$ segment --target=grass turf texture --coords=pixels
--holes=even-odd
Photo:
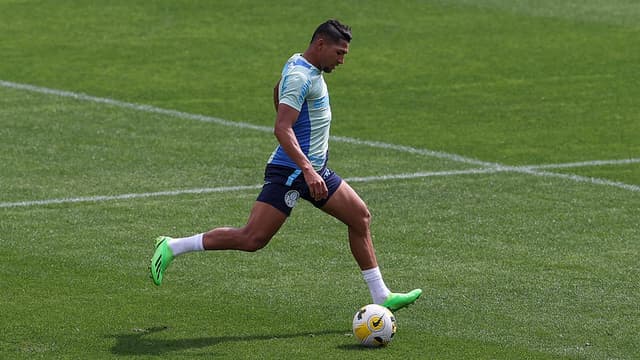
[[[306,5],[268,6],[260,2],[112,2],[101,6],[88,2],[0,1],[0,80],[43,86],[269,126],[274,120],[270,94],[283,62],[292,52],[304,50],[315,24],[336,15],[354,27],[354,40],[345,65],[326,77],[331,91],[335,134],[449,152],[510,166],[640,157],[637,74],[640,9],[631,1],[562,2],[450,1],[351,4],[326,2],[311,13]],[[175,261],[162,288],[154,288],[145,271],[155,235],[186,235],[216,225],[242,225],[258,191],[248,191],[0,209],[1,288],[0,358],[218,357],[249,358],[370,358],[372,351],[360,349],[349,335],[351,315],[370,298],[349,252],[344,227],[303,203],[268,248],[254,254],[228,252],[188,255]],[[374,353],[378,358],[495,358],[561,359],[635,358],[638,332],[638,192],[554,178],[508,173],[352,183],[371,207],[375,242],[387,283],[397,291],[422,286],[426,294],[415,307],[398,312],[399,332],[391,347]],[[0,87],[0,202],[259,184],[264,162],[276,143],[268,133],[238,129]],[[474,166],[422,156],[333,142],[331,165],[344,177],[353,177],[469,168]],[[552,170],[640,185],[640,164]]]

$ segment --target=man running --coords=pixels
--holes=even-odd
[[[339,65],[343,64],[352,36],[350,27],[335,20],[328,20],[316,28],[306,52],[293,55],[285,64],[280,79],[274,89],[274,103],[277,113],[274,132],[279,144],[267,162],[264,185],[254,204],[246,224],[239,228],[220,227],[207,232],[183,238],[158,237],[150,267],[151,277],[156,285],[160,285],[165,271],[174,258],[187,252],[207,250],[229,250],[256,251],[264,247],[278,231],[291,213],[299,198],[309,201],[316,207],[347,225],[350,248],[367,284],[374,303],[383,305],[393,311],[397,310],[415,302],[422,292],[421,288],[405,293],[392,293],[384,283],[377,261],[370,233],[370,213],[366,205],[349,184],[327,167],[328,142],[331,117],[328,89],[322,73],[330,73]]]

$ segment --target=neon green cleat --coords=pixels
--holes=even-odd
[[[407,293],[391,293],[383,303],[382,305],[392,311],[396,311],[414,303],[422,294],[422,289],[415,289]]]
[[[155,250],[153,257],[151,258],[150,269],[150,275],[155,285],[160,286],[163,278],[163,274],[167,267],[170,265],[174,258],[174,256],[169,246],[168,245],[168,241],[172,238],[165,236],[161,236],[156,239]]]

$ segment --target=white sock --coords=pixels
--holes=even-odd
[[[386,300],[388,296],[391,292],[386,286],[383,280],[379,267],[374,268],[361,271],[364,279],[367,284],[373,300],[373,303],[378,304],[382,304]]]
[[[175,257],[179,255],[187,252],[198,251],[204,251],[203,240],[203,233],[188,237],[172,239],[168,241],[168,245],[171,249]]]

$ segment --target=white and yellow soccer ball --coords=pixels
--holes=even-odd
[[[396,321],[395,317],[391,311],[385,307],[375,304],[369,304],[359,309],[353,319],[353,332],[355,336],[364,346],[371,347],[375,347],[386,346],[393,338],[397,329]]]

